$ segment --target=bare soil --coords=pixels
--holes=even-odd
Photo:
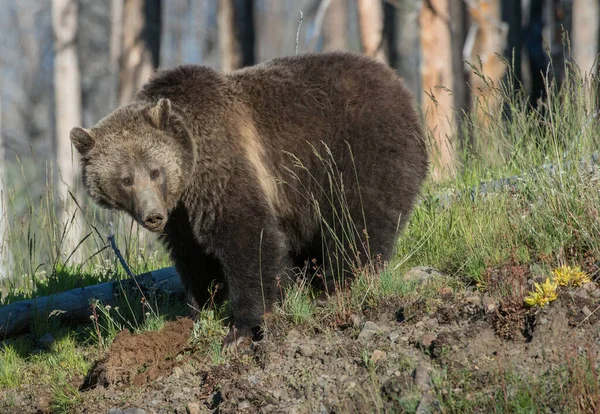
[[[76,385],[81,388],[81,400],[74,412],[97,413],[227,413],[456,412],[491,412],[497,399],[504,400],[508,413],[513,396],[505,383],[505,372],[512,372],[525,378],[544,379],[560,366],[585,352],[598,367],[600,343],[600,315],[597,283],[563,292],[544,309],[516,311],[520,318],[511,318],[508,305],[471,289],[456,293],[449,288],[440,288],[434,305],[421,299],[408,303],[390,301],[351,317],[347,322],[333,326],[318,322],[311,326],[293,326],[283,317],[275,315],[267,321],[265,339],[217,364],[208,349],[191,348],[189,344],[192,322],[184,318],[170,323],[161,331],[134,335],[125,331],[120,333],[105,357],[94,365],[84,382]],[[600,399],[587,395],[580,412],[593,412]],[[467,404],[482,398],[490,403],[476,404],[463,409],[453,404],[459,399]],[[576,391],[572,382],[566,381],[556,393]],[[570,408],[557,405],[547,412],[569,412]],[[33,409],[30,405],[19,407],[20,412],[50,412]]]

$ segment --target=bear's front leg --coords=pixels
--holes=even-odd
[[[267,206],[257,202],[252,207],[248,206],[228,209],[224,213],[214,241],[214,250],[221,262],[233,311],[234,323],[223,344],[227,347],[238,344],[248,338],[252,338],[260,327],[264,313],[271,311],[273,305],[287,281],[285,271],[291,267],[287,238],[280,229],[276,218]]]

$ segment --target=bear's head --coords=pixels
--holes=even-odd
[[[81,156],[82,174],[84,185],[89,195],[100,205],[107,208],[126,211],[148,230],[160,232],[164,229],[170,212],[176,205],[187,185],[195,165],[195,148],[194,143],[182,119],[172,107],[169,99],[160,99],[156,104],[133,103],[118,109],[103,119],[91,129],[73,128],[70,133],[70,140]]]

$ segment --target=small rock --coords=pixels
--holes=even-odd
[[[540,325],[544,325],[548,323],[548,319],[543,317],[540,317],[538,321],[536,322]]]
[[[443,298],[449,298],[453,293],[453,288],[451,287],[445,287],[440,290],[440,296]]]
[[[179,367],[175,367],[172,372],[171,376],[175,379],[179,379],[183,374],[183,370]]]
[[[431,414],[435,413],[439,411],[436,402],[435,398],[429,392],[423,395],[415,412],[417,414]]]
[[[432,328],[437,327],[439,323],[437,318],[430,318],[425,321],[425,325]]]
[[[247,400],[244,400],[239,403],[238,407],[240,410],[249,409],[251,407],[251,403]]]
[[[596,299],[599,299],[600,297],[600,289],[597,289],[593,291],[590,294],[590,296]]]
[[[116,408],[112,408],[107,411],[107,414],[123,414],[123,410],[115,407]]]
[[[371,360],[375,363],[383,359],[387,356],[386,352],[381,350],[375,349],[372,354],[371,356]]]
[[[404,278],[407,280],[411,280],[416,282],[419,284],[424,284],[436,277],[443,277],[443,274],[437,270],[431,267],[423,266],[418,266],[411,269],[405,274]]]
[[[388,334],[388,338],[389,338],[391,342],[395,342],[395,340],[399,338],[400,335],[396,332],[393,332],[393,331]]]
[[[575,291],[575,296],[576,296],[582,299],[589,299],[589,295],[587,291],[581,288],[582,289],[577,289],[576,293]]]
[[[39,341],[38,342],[41,347],[46,349],[50,349],[53,344],[54,344],[55,340],[52,334],[48,333],[47,333],[37,340]]]
[[[481,301],[485,311],[488,313],[494,312],[497,308],[498,306],[497,301],[488,295],[484,295]]]
[[[356,328],[360,328],[360,327],[362,323],[362,318],[359,316],[355,314],[353,314],[350,316],[352,324]]]
[[[425,334],[421,337],[420,341],[420,344],[425,348],[429,348],[437,338],[436,335],[432,334]]]
[[[295,330],[297,329],[291,329],[286,337],[286,341],[289,342],[294,342],[300,339],[302,336],[299,331]]]
[[[472,295],[471,295],[465,298],[465,302],[469,303],[467,304],[472,304],[477,306],[481,306],[482,304],[482,299],[480,295],[476,294]]]
[[[186,410],[188,414],[200,414],[201,412],[200,404],[196,402],[192,402],[187,404]]]
[[[379,332],[379,326],[373,322],[371,321],[367,321],[364,325],[362,331],[359,333],[358,338],[360,340],[368,339],[370,338]]]
[[[423,364],[418,364],[413,373],[413,383],[421,392],[425,392],[430,389],[431,385],[431,379],[427,368]]]
[[[582,309],[582,311],[586,317],[587,317],[591,316],[593,312],[586,306],[585,305]]]
[[[181,389],[183,393],[188,394],[192,393],[191,392],[191,389],[188,387],[184,387]]]
[[[582,285],[582,288],[588,292],[592,292],[598,289],[595,283],[593,282],[589,282]]]
[[[146,414],[147,412],[147,411],[140,408],[134,407],[130,407],[132,408],[129,408],[122,410],[123,414]]]
[[[417,328],[422,328],[424,326],[424,322],[421,320],[417,322],[416,321],[415,326]]]
[[[299,346],[299,351],[302,356],[306,357],[310,357],[314,355],[315,351],[315,346],[311,343],[304,343]]]

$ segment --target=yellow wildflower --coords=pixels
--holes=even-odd
[[[546,281],[540,284],[538,283],[534,283],[535,291],[529,293],[525,299],[526,303],[531,306],[538,306],[542,307],[549,303],[557,298],[558,281],[551,281],[550,278],[546,278]]]
[[[570,266],[566,265],[559,268],[555,269],[552,273],[555,280],[562,286],[572,286],[577,287],[582,285],[585,283],[591,282],[591,278],[587,274],[581,270],[579,266],[573,268]]]

